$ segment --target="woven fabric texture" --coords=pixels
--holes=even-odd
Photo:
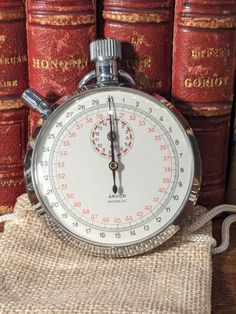
[[[166,243],[154,251],[141,256],[124,259],[106,259],[92,256],[67,245],[46,227],[43,216],[39,217],[31,208],[27,196],[23,195],[18,200],[15,211],[17,216],[12,220],[6,223],[4,233],[0,234],[0,313],[124,313],[165,313],[206,314],[211,312],[211,250],[212,240],[210,223],[194,234],[190,235],[179,233]],[[188,223],[204,212],[204,208],[196,206]]]

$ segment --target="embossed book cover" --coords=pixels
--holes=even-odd
[[[122,41],[123,62],[122,67],[132,75],[138,85],[148,92],[158,92],[163,96],[170,97],[171,77],[172,34],[173,22],[173,0],[148,0],[144,1],[126,0],[104,0],[104,8],[103,12],[104,24],[104,36],[107,38],[113,38]]]
[[[22,92],[28,87],[27,72],[26,34],[25,27],[25,14],[22,1],[5,1],[0,1],[0,21],[1,25],[0,30],[0,215],[12,211],[17,197],[25,191],[23,176],[23,163],[25,152],[25,148],[27,140],[27,119],[28,111],[23,105],[20,99]]]
[[[47,1],[35,0],[26,0],[27,8],[27,27],[28,47],[29,69],[29,81],[30,87],[35,89],[50,101],[53,102],[65,95],[73,93],[77,90],[78,82],[90,70],[89,57],[89,44],[96,38],[96,17],[94,5],[94,1],[90,0],[69,1],[63,0],[51,0]],[[30,116],[31,131],[39,117],[31,111]]]
[[[202,190],[199,201],[203,205],[211,207],[224,202],[225,192],[225,182],[227,157],[229,137],[230,119],[232,108],[235,53],[235,26],[236,0],[177,0],[176,4],[174,28],[172,89],[172,98],[175,104],[183,113],[193,128],[199,144],[201,153],[203,168],[203,175]]]
[[[229,160],[230,164],[229,169],[229,177],[227,189],[227,203],[236,205],[236,117],[233,124],[233,134],[231,142],[231,147],[230,152],[231,152]]]

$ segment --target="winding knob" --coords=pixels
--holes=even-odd
[[[100,40],[93,41],[90,45],[90,57],[91,61],[100,60],[110,59],[111,60],[121,59],[122,55],[121,48],[121,42],[113,39],[98,39]]]

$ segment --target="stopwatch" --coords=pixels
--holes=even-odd
[[[135,88],[133,79],[125,72],[118,69],[118,61],[121,57],[121,43],[111,39],[93,41],[90,46],[91,61],[95,61],[95,70],[87,74],[80,83],[78,93],[63,98],[53,105],[48,104],[38,93],[31,89],[26,90],[22,96],[23,101],[32,109],[41,114],[42,118],[28,145],[25,167],[26,186],[32,205],[37,212],[46,215],[55,232],[65,235],[66,241],[75,243],[78,247],[96,255],[114,257],[126,257],[143,253],[160,245],[174,235],[180,228],[191,207],[196,203],[201,181],[201,165],[197,144],[192,130],[174,106],[160,96],[151,96]],[[97,79],[93,84],[87,85],[93,79]]]

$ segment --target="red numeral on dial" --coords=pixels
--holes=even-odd
[[[66,151],[60,151],[59,154],[60,157],[64,156],[68,156],[68,152]]]
[[[133,217],[131,216],[126,216],[125,218],[125,222],[126,220],[128,222],[133,220]]]
[[[145,205],[144,207],[144,211],[145,210],[149,211],[152,210],[152,205]]]
[[[121,223],[121,219],[119,217],[115,217],[114,220],[115,225],[116,224],[120,224]]]
[[[69,132],[69,137],[73,138],[76,137],[76,133],[74,132]]]
[[[160,150],[167,150],[167,145],[163,144],[160,145]]]
[[[68,141],[64,141],[63,144],[65,146],[70,146],[70,141],[66,140]]]
[[[144,214],[142,213],[144,212],[141,211],[137,212],[137,216],[141,218],[142,218]]]
[[[73,207],[80,208],[81,207],[81,203],[79,202],[75,202],[73,205]]]
[[[163,178],[162,181],[162,183],[167,184],[171,183],[170,182],[170,178]]]
[[[65,174],[63,173],[59,173],[58,175],[58,179],[65,179]]]
[[[92,123],[93,121],[93,119],[88,117],[87,119],[86,117],[86,123]]]
[[[67,193],[66,196],[67,199],[74,199],[74,193]]]
[[[88,209],[83,209],[82,213],[85,215],[89,215],[90,214],[90,210]]]
[[[105,224],[110,222],[110,218],[108,217],[103,217],[102,219],[102,223],[106,223]]]
[[[161,140],[161,136],[159,135],[155,135],[154,140],[156,141],[160,141]]]

